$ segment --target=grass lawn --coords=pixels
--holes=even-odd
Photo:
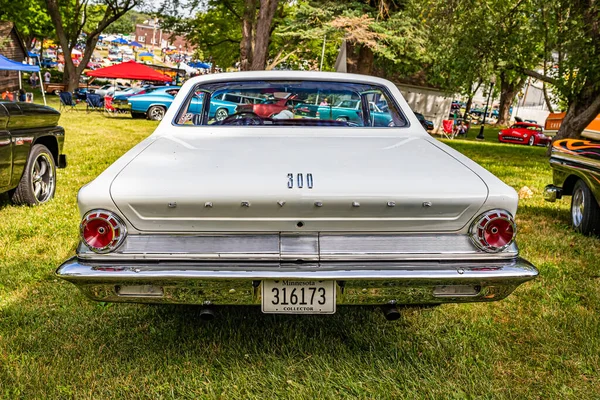
[[[58,186],[55,200],[39,208],[11,206],[6,195],[0,195],[0,397],[9,398],[272,398],[277,397],[308,398],[360,397],[365,398],[600,398],[600,241],[573,233],[569,227],[568,200],[545,204],[541,190],[552,179],[544,148],[498,144],[494,128],[486,128],[486,142],[475,142],[476,128],[470,132],[468,140],[449,140],[445,142],[483,165],[517,190],[527,185],[535,196],[521,200],[517,217],[520,231],[518,240],[523,256],[540,268],[540,278],[524,285],[504,301],[488,304],[446,305],[431,309],[408,309],[398,322],[387,322],[381,314],[369,308],[340,308],[334,316],[282,316],[261,314],[259,308],[225,308],[226,315],[207,324],[198,319],[198,308],[183,306],[159,306],[95,303],[85,298],[72,284],[56,279],[53,272],[62,261],[74,253],[78,237],[77,190],[153,130],[156,122],[105,117],[97,113],[67,112],[60,119],[67,132],[65,150],[69,158],[69,168],[58,171]],[[58,107],[57,96],[50,96],[50,105]]]

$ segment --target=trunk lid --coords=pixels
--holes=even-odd
[[[250,134],[242,136],[193,135],[189,134],[161,137],[146,148],[121,171],[112,183],[111,195],[118,208],[137,230],[159,232],[280,232],[355,231],[388,232],[456,231],[461,229],[481,207],[488,195],[487,186],[474,172],[425,138],[417,137],[318,136],[318,131],[306,136],[257,136]]]

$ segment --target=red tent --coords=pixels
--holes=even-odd
[[[147,66],[132,60],[108,67],[86,72],[88,76],[117,79],[117,78],[124,79],[170,82],[173,79]]]

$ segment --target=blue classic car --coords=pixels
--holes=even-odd
[[[310,118],[317,118],[327,120],[334,120],[362,124],[361,115],[362,111],[361,106],[361,101],[357,99],[348,99],[340,101],[337,105],[333,106],[328,104],[313,105],[307,104],[299,104],[296,108],[297,115]],[[386,103],[378,104],[373,102],[369,102],[370,115],[373,119],[372,126],[391,126],[392,120]]]
[[[127,100],[130,105],[133,118],[141,118],[145,117],[151,120],[161,121],[174,99],[180,89],[180,86],[166,86],[156,88],[149,93],[131,96]],[[210,105],[209,118],[219,121],[234,113],[238,104],[234,102],[223,100],[224,94],[211,98]],[[202,99],[194,95],[191,101],[190,110],[200,113],[202,105]]]

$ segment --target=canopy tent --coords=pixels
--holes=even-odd
[[[187,75],[198,72],[198,70],[197,69],[190,66],[184,62],[180,62],[178,65],[179,69],[180,69],[184,70]]]
[[[211,65],[201,62],[192,62],[188,64],[189,66],[194,68],[209,69],[211,68]]]
[[[42,96],[44,100],[44,104],[46,104],[45,92],[43,86],[43,82],[39,66],[34,66],[26,64],[11,60],[7,58],[0,54],[0,70],[11,71],[19,71],[19,87],[22,88],[21,73],[22,71],[35,73],[37,72],[39,76],[39,80],[41,87]]]
[[[102,78],[142,80],[153,81],[170,82],[171,78],[162,74],[147,66],[131,60],[126,62],[103,68],[92,71],[86,71],[86,75]]]
[[[39,72],[40,70],[39,66],[34,66],[26,64],[11,60],[1,55],[0,56],[0,70],[16,71],[35,72]]]
[[[142,47],[144,46],[136,41],[133,41],[129,43],[130,46],[135,47]]]
[[[127,44],[128,43],[127,40],[126,40],[122,38],[117,38],[112,40],[111,39],[111,43],[123,44]]]

